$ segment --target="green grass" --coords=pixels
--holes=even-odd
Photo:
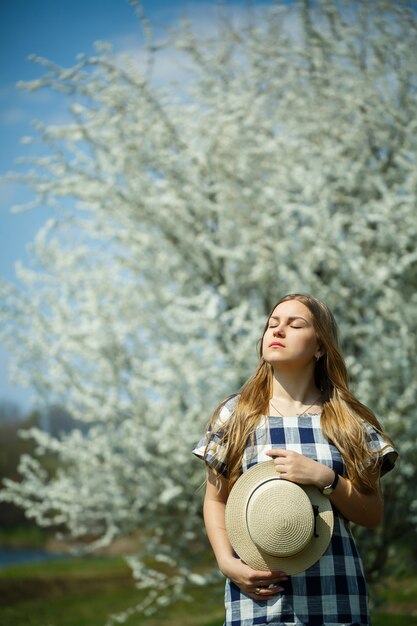
[[[0,581],[14,579],[27,579],[48,580],[56,576],[64,576],[68,579],[72,578],[76,580],[81,577],[93,577],[101,574],[115,576],[126,576],[130,578],[130,569],[122,557],[106,557],[89,556],[85,557],[77,558],[72,557],[42,562],[32,562],[23,564],[19,564],[0,569]]]
[[[373,616],[373,626],[415,626],[417,623],[417,617],[405,615],[388,613]]]
[[[121,557],[84,557],[14,566],[0,570],[0,626],[103,626],[108,616],[135,605],[143,598],[143,592],[136,589],[129,568]],[[178,602],[160,610],[153,616],[133,615],[125,622],[125,626],[223,626],[223,583],[209,587],[189,589],[193,602]],[[392,581],[384,595],[385,603],[379,614],[374,615],[373,626],[417,626],[416,602],[417,592],[417,577],[401,581]]]
[[[386,585],[381,593],[383,604],[379,611],[375,613],[373,620],[374,626],[417,626],[417,578],[407,578],[403,579],[390,581],[389,585]]]
[[[144,593],[135,588],[130,569],[121,557],[88,557],[13,566],[0,570],[0,626],[103,626],[110,614],[117,613],[137,604],[144,598]],[[222,625],[222,601],[223,591],[219,585],[209,589],[201,588],[192,589],[193,602],[179,602],[158,611],[157,615],[146,618],[135,613],[125,622],[126,626],[203,626],[209,617],[215,626]]]

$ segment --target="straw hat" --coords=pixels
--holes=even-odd
[[[225,517],[227,533],[232,546],[241,559],[253,569],[262,570],[281,570],[290,575],[302,572],[318,561],[325,551],[330,541],[333,530],[333,514],[330,501],[315,487],[306,485],[301,486],[280,478],[272,460],[257,464],[242,474],[233,487],[227,501]]]

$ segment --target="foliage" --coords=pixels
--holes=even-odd
[[[83,58],[69,70],[38,58],[46,74],[25,86],[28,90],[53,89],[68,95],[71,122],[56,127],[37,123],[37,134],[50,153],[35,160],[23,179],[35,189],[38,203],[54,205],[57,215],[44,226],[33,245],[33,267],[18,269],[23,289],[3,285],[1,314],[4,339],[12,344],[21,381],[34,385],[40,400],[62,406],[75,418],[89,426],[56,437],[35,428],[26,432],[36,443],[36,455],[21,457],[22,482],[7,481],[1,497],[14,501],[41,525],[65,524],[72,538],[96,537],[90,550],[140,526],[145,539],[130,563],[140,586],[149,589],[149,608],[179,595],[186,581],[203,582],[192,570],[204,551],[199,490],[204,474],[189,456],[213,408],[222,397],[238,389],[256,363],[255,345],[270,307],[284,293],[305,290],[327,301],[339,320],[354,388],[361,400],[373,408],[401,449],[401,468],[388,478],[387,521],[378,533],[359,537],[375,575],[381,576],[398,538],[406,533],[415,542],[416,421],[416,246],[416,15],[404,2],[305,1],[295,5],[279,3],[261,13],[250,12],[233,23],[227,16],[209,36],[197,36],[186,21],[164,42],[153,42],[146,22],[148,60],[142,64],[115,54],[109,46],[99,46],[95,58]],[[153,59],[168,54],[181,60],[186,70],[182,84],[161,84],[152,73]],[[61,468],[53,475],[42,467],[42,454],[56,454]],[[160,560],[161,568],[146,565],[149,554]]]

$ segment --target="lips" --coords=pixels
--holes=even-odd
[[[272,342],[269,347],[280,347],[285,348],[284,344],[283,344],[279,342]]]

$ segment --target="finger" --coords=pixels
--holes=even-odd
[[[258,589],[263,590],[274,590],[281,587],[284,582],[288,580],[288,577],[282,576],[266,582],[264,580],[262,585],[258,583],[257,584],[253,583],[247,585],[248,589],[249,587],[252,593],[253,592]]]
[[[264,589],[261,588],[259,592],[262,595],[274,595],[283,591],[284,589],[282,586],[278,585],[271,585],[271,586]]]
[[[285,574],[281,574],[278,576],[274,577],[274,579],[268,584],[273,585],[288,580],[288,576]]]
[[[282,571],[260,571],[252,570],[250,574],[249,578],[254,586],[265,586],[266,583],[270,584],[275,581],[283,577],[286,579],[286,573]]]
[[[265,454],[273,458],[280,457],[286,457],[288,452],[287,450],[283,449],[272,449],[267,451],[266,450]]]
[[[251,590],[251,595],[257,599],[258,601],[278,594],[282,592],[283,588],[279,586],[274,586],[276,587],[268,588],[255,588],[255,590]]]

